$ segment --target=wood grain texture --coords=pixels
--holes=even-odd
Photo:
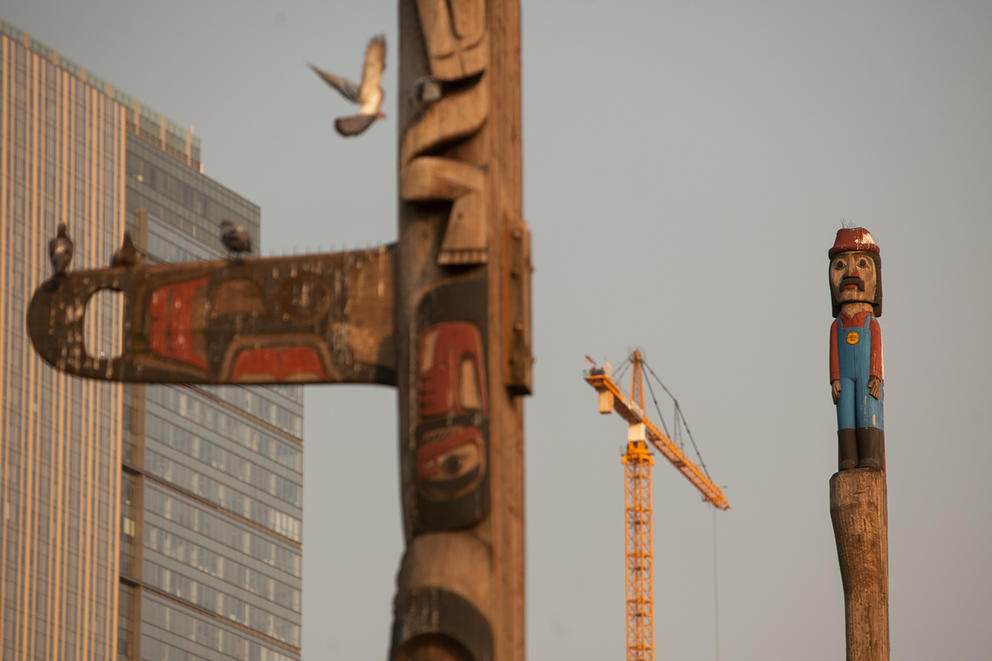
[[[524,659],[523,395],[529,388],[529,371],[514,374],[516,386],[506,381],[512,349],[529,369],[529,257],[514,252],[527,249],[527,231],[521,217],[519,58],[519,15],[516,0],[405,0],[400,2],[400,51],[399,238],[397,257],[397,379],[400,386],[400,461],[406,549],[397,580],[391,655],[392,659],[503,661]],[[458,396],[438,396],[467,386],[466,378],[442,375],[440,353],[454,354],[455,349],[485,372],[480,405],[470,418]],[[442,98],[425,107],[405,93],[427,75],[442,81]],[[506,293],[511,270],[519,283],[512,298]],[[516,324],[521,339],[510,343],[505,332]],[[477,328],[482,340],[471,340]],[[517,240],[504,238],[515,230]],[[477,346],[484,359],[475,360]]]
[[[116,381],[168,383],[368,383],[395,385],[394,282],[393,245],[373,249],[304,256],[253,258],[72,271],[43,283],[32,297],[27,316],[28,333],[38,354],[56,368],[78,376]],[[124,319],[119,356],[102,356],[86,344],[83,331],[93,294],[107,290],[121,293]]]
[[[869,469],[852,469],[835,473],[830,480],[830,512],[834,530],[845,600],[847,661],[889,661],[887,511],[887,501],[885,471]]]
[[[493,482],[492,514],[494,579],[492,624],[496,637],[496,660],[525,659],[524,469],[523,398],[504,387],[499,387],[500,413],[493,432]],[[491,48],[489,73],[491,102],[488,148],[491,155],[488,167],[491,183],[491,237],[500,237],[521,229],[526,232],[522,211],[522,177],[520,23],[519,1],[515,0],[489,0],[487,17]],[[516,322],[504,323],[508,309],[500,305],[504,290],[511,285],[506,277],[490,277],[491,327],[494,339]],[[503,265],[514,262],[507,250],[521,250],[519,243],[491,240],[490,245],[491,263]],[[502,366],[511,358],[493,346],[493,381],[500,386],[504,386]],[[530,264],[527,254],[527,270],[523,275],[529,292]],[[529,339],[531,332],[529,315],[523,332]],[[531,390],[528,376],[526,392]],[[508,346],[495,340],[494,345]],[[528,341],[528,372],[530,358]]]
[[[417,9],[420,64],[406,67],[406,71],[419,70],[419,76],[401,75],[400,90],[413,90],[416,80],[429,76],[441,83],[442,95],[435,103],[406,110],[400,149],[400,197],[409,201],[448,200],[452,202],[441,245],[435,257],[439,264],[450,265],[480,264],[486,262],[489,225],[484,210],[490,190],[485,172],[491,154],[487,138],[490,133],[483,130],[491,108],[487,66],[490,60],[487,4],[482,0],[417,0]]]

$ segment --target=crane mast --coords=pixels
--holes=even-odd
[[[622,457],[625,487],[625,548],[627,661],[654,661],[653,556],[652,490],[651,474],[654,461],[648,442],[700,491],[705,500],[722,510],[730,509],[723,492],[645,415],[643,381],[644,358],[640,351],[636,349],[630,357],[632,367],[630,397],[625,397],[607,369],[595,367],[586,373],[585,379],[599,394],[599,413],[606,414],[616,411],[628,424],[628,444]]]
[[[626,628],[628,661],[653,661],[654,632],[653,589],[652,473],[653,460],[643,436],[643,425],[632,425],[629,432],[627,450],[622,456],[625,478]],[[636,438],[639,432],[636,427],[641,427],[641,438]]]

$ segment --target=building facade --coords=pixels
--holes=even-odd
[[[46,247],[59,222],[66,222],[76,249],[70,269],[106,266],[127,227],[152,261],[185,261],[220,256],[219,221],[227,217],[245,226],[258,246],[260,208],[200,173],[198,138],[8,24],[0,22],[0,293],[0,391],[4,413],[0,429],[0,656],[4,659],[299,659],[300,649],[302,478],[302,390],[298,385],[268,388],[123,385],[85,380],[56,372],[36,357],[24,332],[26,307],[34,290],[51,274]],[[120,346],[121,302],[107,291],[91,299],[86,316],[86,344],[108,353]]]

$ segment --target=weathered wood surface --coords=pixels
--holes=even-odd
[[[519,14],[516,0],[402,0],[400,6],[400,116],[399,177],[400,193],[397,312],[401,487],[407,546],[397,580],[392,649],[392,659],[503,661],[524,659],[523,431],[521,395],[530,392],[529,235],[521,216],[519,65]],[[429,76],[441,84],[442,98],[427,104],[408,96],[417,81]]]
[[[400,90],[412,90],[416,80],[429,76],[441,86],[442,96],[437,102],[415,107],[401,108],[403,131],[400,146],[400,197],[407,201],[451,201],[446,226],[442,231],[443,240],[434,257],[439,264],[477,264],[485,262],[489,256],[487,249],[489,224],[487,218],[491,178],[487,176],[486,167],[491,156],[487,142],[490,132],[482,131],[490,112],[490,21],[485,0],[416,0],[416,25],[410,20],[408,29],[401,26],[401,40],[417,36],[420,46],[415,53],[402,49]]]
[[[845,598],[847,661],[889,661],[888,583],[887,514],[886,480],[884,471],[862,468],[840,471],[830,478],[830,507]]]
[[[67,273],[43,284],[32,301],[27,324],[37,351],[52,365],[71,374],[118,381],[202,383],[366,382],[398,385],[401,494],[406,548],[397,580],[391,653],[393,659],[505,661],[524,659],[523,396],[531,392],[530,236],[521,214],[521,178],[519,9],[517,0],[400,0],[399,242],[376,250],[283,258],[255,258],[154,266],[141,265]],[[122,353],[115,357],[94,356],[84,342],[87,301],[101,289],[124,294]],[[438,98],[410,97],[419,80],[441,91]]]
[[[85,377],[130,382],[183,383],[250,383],[254,384],[351,382],[395,385],[396,379],[393,321],[395,304],[393,246],[331,254],[134,266],[66,272],[41,284],[29,305],[27,324],[33,345],[42,358],[60,370]],[[89,304],[93,295],[106,289],[123,295],[122,351],[118,356],[93,355],[94,348],[86,346],[84,328],[92,311]]]

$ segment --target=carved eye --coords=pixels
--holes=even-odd
[[[838,271],[844,269],[845,267],[845,262],[843,259],[839,259],[834,262],[833,268]]]
[[[859,259],[858,263],[858,267],[861,268],[867,268],[869,264],[868,265],[868,260],[863,257]]]

